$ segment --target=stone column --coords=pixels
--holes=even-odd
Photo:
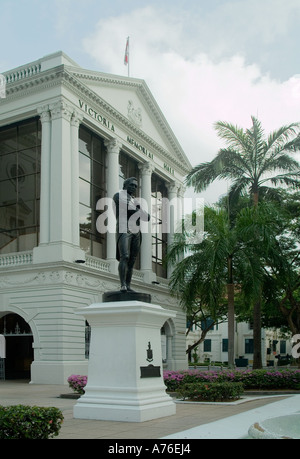
[[[169,202],[168,209],[168,245],[172,243],[174,238],[174,234],[176,231],[180,216],[181,212],[181,202],[179,202],[178,192],[179,184],[174,181],[168,184],[167,183],[168,195],[168,204]]]
[[[151,223],[151,219],[150,222],[141,222],[142,239],[141,252],[140,251],[141,259],[141,269],[144,273],[144,280],[149,283],[155,280],[156,276],[152,271],[152,242]],[[141,173],[141,190],[142,206],[144,204],[143,209],[147,205],[148,209],[144,209],[151,215],[151,178],[154,167],[150,161],[139,166]]]
[[[72,154],[78,157],[78,139],[74,140],[76,134],[78,137],[78,127],[73,126],[74,131],[71,135],[71,119],[73,115],[74,108],[62,99],[49,106],[51,117],[51,135],[47,125],[46,136],[43,140],[43,145],[46,149],[46,157],[44,158],[42,183],[46,175],[46,181],[42,185],[42,195],[41,210],[44,220],[42,232],[42,244],[33,250],[33,263],[42,263],[56,261],[66,261],[73,262],[84,257],[84,252],[78,247],[79,237],[74,238],[73,232],[78,231],[78,216],[76,210],[78,203],[78,193],[75,189],[78,185],[78,166],[72,162]],[[74,228],[74,219],[77,219],[76,223]],[[48,175],[44,172],[48,168]],[[73,144],[73,151],[71,145]]]
[[[41,175],[40,179],[41,183],[40,200],[40,244],[46,244],[49,242],[50,232],[50,163],[51,141],[51,118],[48,104],[37,109],[40,116],[40,120],[42,125],[42,134],[41,157]]]
[[[184,207],[184,196],[186,189],[183,185],[180,185],[178,189],[178,221],[181,225],[181,222],[184,217],[185,210]],[[183,255],[179,257],[179,261],[181,261],[183,259],[184,255],[182,254]],[[183,228],[179,228],[178,231],[179,231]]]
[[[180,221],[184,216],[184,196],[186,189],[183,185],[180,185],[178,189],[179,208],[178,217]]]
[[[167,242],[169,247],[173,243],[174,239],[174,234],[178,228],[179,221],[181,217],[181,202],[179,196],[178,198],[178,193],[179,183],[173,181],[167,185],[168,193],[168,208],[166,208],[168,225],[167,226]],[[167,271],[169,279],[173,269],[172,265],[168,265]]]
[[[167,362],[171,362],[173,359],[173,352],[172,348],[173,346],[173,337],[172,335],[168,335],[167,338]]]
[[[107,198],[112,199],[115,193],[119,191],[119,154],[122,144],[115,138],[104,142],[107,149],[107,175],[106,179],[107,183]],[[110,231],[107,232],[107,259],[111,261],[111,269],[115,274],[117,271],[117,263],[115,263],[116,259],[116,251],[115,228],[115,219],[112,206],[110,205],[107,212],[108,214],[108,218]]]

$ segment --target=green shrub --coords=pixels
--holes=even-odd
[[[182,384],[178,390],[178,395],[185,399],[196,401],[205,401],[222,402],[236,400],[240,398],[244,391],[243,385],[240,383],[209,383],[195,382],[193,383],[188,383]]]
[[[241,382],[246,390],[251,389],[300,389],[300,369],[265,369],[255,370],[247,369],[243,370],[239,369],[235,370],[225,369],[219,371],[213,370],[204,371],[200,370],[186,370],[178,371],[164,370],[164,382],[167,388],[167,390],[176,392],[181,385],[186,383],[201,382],[205,383],[218,382],[218,383],[225,382]]]
[[[0,439],[47,439],[58,435],[63,419],[62,411],[54,407],[43,407],[19,405],[15,405],[13,406],[0,406]]]

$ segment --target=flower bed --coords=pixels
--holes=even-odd
[[[73,375],[72,375],[68,378],[67,382],[68,380],[69,387],[73,389],[75,393],[82,395],[85,393],[84,388],[86,386],[87,382],[87,376]]]
[[[164,382],[168,391],[177,391],[182,384],[197,382],[210,383],[214,382],[218,383],[223,382],[241,382],[245,390],[250,389],[300,389],[300,370],[295,369],[269,370],[264,369],[258,370],[248,370],[227,370],[215,371],[211,370],[205,371],[198,370],[178,371],[164,371]]]
[[[196,370],[172,371],[165,370],[163,374],[165,384],[169,392],[179,392],[182,385],[187,384],[202,383],[206,384],[217,383],[241,383],[244,390],[254,389],[263,390],[276,390],[281,389],[300,390],[300,370],[296,369],[291,369],[269,370],[265,369],[259,370],[240,369],[238,370],[226,370],[216,371],[210,370],[206,371]],[[69,386],[77,393],[81,395],[84,394],[84,388],[87,383],[87,376],[71,375],[68,379]]]

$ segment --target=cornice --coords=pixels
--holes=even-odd
[[[21,96],[23,97],[29,95],[38,90],[40,91],[57,86],[60,84],[63,78],[63,65],[52,69],[30,76],[25,77],[18,80],[10,81],[6,84],[6,97],[3,101],[8,102],[13,101]]]
[[[30,96],[34,93],[62,85],[75,94],[80,98],[85,97],[85,101],[98,107],[117,124],[124,129],[131,135],[155,150],[156,154],[160,154],[162,160],[167,159],[178,171],[184,175],[189,172],[191,166],[172,131],[156,103],[147,86],[143,80],[123,78],[108,74],[103,74],[96,72],[87,71],[63,65],[41,72],[31,75],[25,75],[13,81],[8,81],[6,87],[6,99],[1,99],[8,103],[22,97]],[[166,150],[137,126],[133,125],[128,119],[102,98],[85,83],[83,83],[88,80],[97,81],[112,87],[119,85],[123,87],[126,86],[133,88],[138,92],[149,106],[152,115],[168,140],[177,157],[175,157]],[[6,72],[6,77],[11,73]]]

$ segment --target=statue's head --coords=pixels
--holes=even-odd
[[[138,186],[138,183],[136,178],[134,177],[132,177],[125,180],[123,186],[123,190],[127,190],[128,195],[129,194],[133,194],[136,190]]]

